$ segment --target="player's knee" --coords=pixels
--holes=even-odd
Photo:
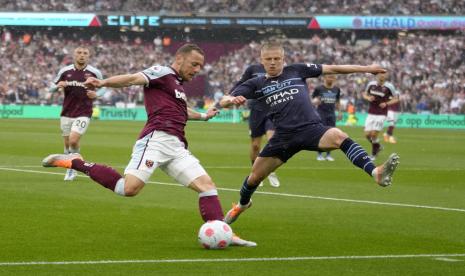
[[[129,186],[125,185],[124,190],[124,196],[128,197],[132,197],[137,195],[139,193],[140,189],[140,188],[133,186]]]
[[[79,147],[79,140],[77,139],[70,139],[69,142],[69,148],[78,149]]]
[[[144,184],[143,182],[136,182],[138,183],[130,182],[131,181],[124,183],[124,196],[128,197],[132,197],[137,195],[140,191],[143,188]]]
[[[257,153],[257,155],[260,150],[260,144],[254,143],[253,144],[252,142],[251,147],[252,152]]]
[[[335,136],[335,142],[339,147],[343,142],[343,141],[347,139],[349,137],[348,134],[340,130],[339,129]]]

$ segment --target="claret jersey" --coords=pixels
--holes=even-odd
[[[141,72],[148,82],[144,89],[144,101],[148,119],[143,129],[140,134],[139,138],[142,138],[154,130],[163,131],[177,137],[184,143],[187,149],[187,143],[184,130],[188,117],[186,100],[186,96],[184,91],[182,79],[173,68],[166,66],[155,65]]]

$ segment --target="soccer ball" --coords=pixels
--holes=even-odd
[[[218,220],[214,220],[212,221],[208,221],[204,224],[201,227],[198,234],[198,241],[204,248],[209,249],[220,249],[228,247],[231,243],[233,234],[233,232],[230,226],[222,221]]]

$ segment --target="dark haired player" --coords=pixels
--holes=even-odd
[[[390,185],[392,181],[392,176],[398,164],[399,155],[393,153],[385,163],[377,167],[373,163],[364,149],[339,129],[322,125],[319,116],[310,102],[309,92],[305,80],[325,74],[371,73],[376,74],[387,71],[379,66],[301,64],[294,64],[284,67],[284,50],[281,44],[276,42],[270,42],[263,45],[261,49],[261,61],[266,71],[266,75],[249,80],[235,88],[229,96],[224,96],[220,103],[222,107],[228,107],[235,104],[244,104],[247,98],[251,98],[263,101],[269,106],[272,120],[276,128],[275,133],[260,153],[253,166],[250,175],[245,178],[240,193],[240,201],[225,215],[225,222],[230,223],[234,222],[240,214],[251,206],[251,197],[259,184],[270,172],[274,171],[301,150],[322,151],[341,149],[352,163],[363,170],[373,178],[377,184],[384,187]]]
[[[312,102],[317,108],[318,113],[320,116],[323,125],[327,126],[336,127],[336,110],[340,119],[342,117],[342,113],[340,109],[340,101],[341,91],[339,87],[335,86],[336,77],[337,76],[333,74],[323,75],[323,84],[315,88],[312,94]],[[330,161],[334,161],[334,159],[331,155],[329,150],[326,153],[326,157],[324,157],[322,151],[318,151],[317,161],[321,161],[326,160]]]

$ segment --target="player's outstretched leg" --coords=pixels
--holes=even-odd
[[[399,155],[395,153],[394,153],[389,156],[389,157],[386,162],[385,162],[381,165],[377,167],[376,168],[373,173],[373,176],[375,180],[380,186],[384,187],[388,186],[392,184],[392,177],[399,163]]]
[[[116,188],[118,183],[124,184],[124,179],[117,171],[110,167],[103,165],[84,161],[81,155],[77,153],[72,154],[54,154],[50,155],[43,159],[42,164],[45,167],[59,167],[76,170],[86,174],[93,180],[101,185],[106,188],[121,195],[126,196],[132,196],[135,194],[124,194],[124,185],[119,185],[117,189]]]

